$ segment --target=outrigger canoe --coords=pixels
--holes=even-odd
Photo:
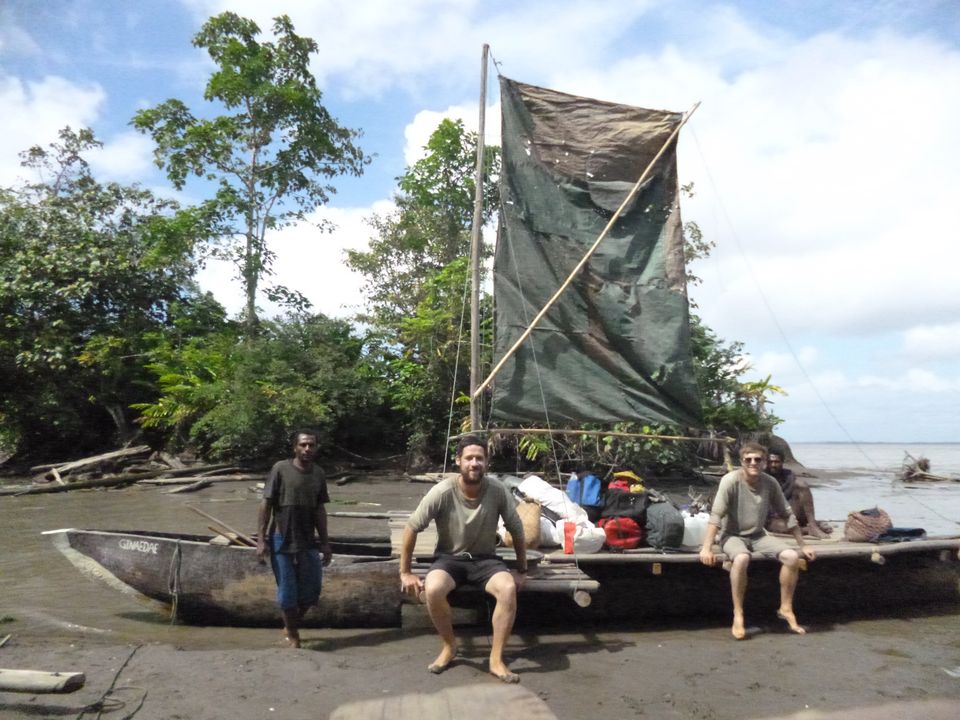
[[[209,536],[129,531],[63,529],[48,532],[57,548],[81,571],[126,593],[147,599],[178,622],[203,625],[278,626],[279,618],[275,602],[275,582],[269,566],[258,562],[253,547],[211,544]],[[647,621],[668,618],[726,618],[730,611],[728,574],[700,564],[696,553],[661,552],[647,548],[624,552],[566,555],[561,551],[530,554],[533,569],[519,603],[518,623],[535,625],[560,621],[567,625],[595,621]],[[797,605],[805,613],[831,617],[917,607],[929,603],[960,604],[960,538],[931,538],[894,544],[852,543],[841,540],[809,541],[817,549],[818,559],[806,565],[797,592]],[[304,617],[305,627],[400,627],[405,599],[399,590],[398,563],[387,538],[332,538],[334,561],[325,571],[321,603]],[[764,612],[777,601],[778,563],[758,556],[750,572],[746,611]],[[458,591],[453,604],[474,605],[483,594]],[[424,576],[430,558],[418,557],[412,571]]]

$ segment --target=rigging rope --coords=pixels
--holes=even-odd
[[[454,370],[451,388],[450,404],[448,414],[448,422],[444,450],[443,473],[446,473],[449,453],[448,450],[452,436],[451,431],[453,419],[458,375],[461,350],[466,311],[468,305],[467,301],[470,287],[470,274],[465,274],[463,295],[461,306],[461,315],[457,338]]]
[[[175,551],[171,559],[171,564],[168,576],[168,590],[171,595],[171,615],[170,620],[171,624],[176,624],[178,617],[178,609],[179,595],[181,591],[180,576],[182,557],[181,541],[177,539]]]
[[[567,494],[565,484],[556,449],[556,444],[552,437],[553,430],[550,420],[535,343],[531,342],[530,347],[544,414],[544,418],[549,434],[549,441],[551,453],[563,498],[565,510],[565,517],[570,516],[570,505],[574,504]],[[527,310],[528,305],[518,271],[519,267],[514,251],[513,244],[508,246],[516,275],[515,279],[520,296],[524,317],[525,324],[529,325],[530,321]],[[576,553],[574,553],[574,564],[579,573],[574,588],[574,594],[580,590],[579,584],[582,573]],[[561,546],[565,545],[562,540]],[[560,535],[563,541],[563,534]]]

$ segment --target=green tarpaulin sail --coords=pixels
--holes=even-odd
[[[491,414],[495,420],[529,423],[549,421],[555,426],[626,421],[660,422],[697,427],[701,413],[689,350],[689,313],[686,293],[674,142],[583,270],[495,378]],[[507,352],[589,249],[650,162],[682,119],[679,113],[649,110],[573,96],[501,78],[502,126],[501,212],[494,273],[495,319],[495,363]]]

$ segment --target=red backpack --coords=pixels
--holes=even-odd
[[[644,537],[644,529],[633,519],[629,517],[609,517],[600,519],[599,525],[606,533],[606,545],[613,550],[624,550],[636,548],[642,544]]]

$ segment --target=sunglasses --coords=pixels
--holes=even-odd
[[[757,457],[747,457],[742,460],[743,464],[760,464],[764,461],[763,458]]]

